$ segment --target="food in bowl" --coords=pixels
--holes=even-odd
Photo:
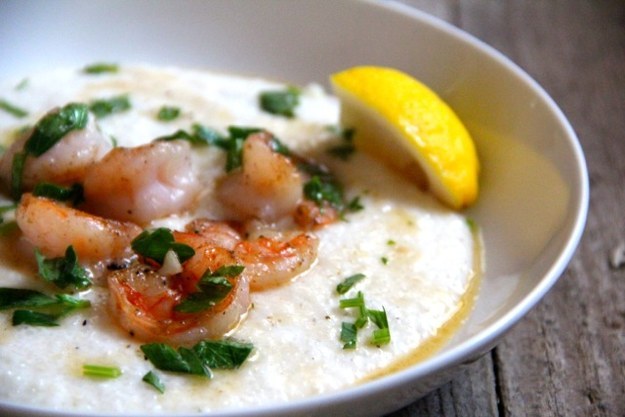
[[[65,410],[116,412],[194,412],[273,404],[325,393],[352,386],[416,362],[433,352],[460,324],[470,310],[477,291],[481,261],[479,239],[474,222],[417,187],[415,183],[356,147],[354,126],[341,126],[339,100],[316,85],[296,87],[261,79],[168,67],[98,64],[79,69],[61,69],[5,82],[1,90],[0,135],[6,150],[0,162],[0,175],[4,186],[1,295],[0,398],[4,401]]]

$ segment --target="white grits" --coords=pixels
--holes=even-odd
[[[317,232],[320,239],[318,259],[312,268],[290,285],[253,294],[253,308],[232,337],[255,344],[253,357],[236,371],[216,371],[212,380],[157,371],[167,389],[162,395],[140,380],[153,366],[143,358],[138,343],[117,327],[107,311],[107,289],[97,286],[79,295],[92,301],[92,308],[67,316],[58,328],[11,326],[11,312],[0,312],[0,402],[26,404],[50,409],[128,414],[134,412],[194,412],[273,404],[339,390],[353,385],[414,354],[420,345],[460,311],[476,272],[476,249],[473,235],[463,216],[444,207],[364,154],[356,153],[348,162],[332,159],[317,150],[334,139],[326,126],[338,124],[338,102],[316,85],[305,87],[296,119],[290,120],[259,111],[257,100],[259,91],[281,87],[280,83],[197,71],[142,66],[121,68],[119,74],[85,75],[74,69],[56,70],[30,77],[23,89],[14,88],[21,80],[9,80],[0,85],[0,98],[29,111],[30,115],[22,120],[0,110],[0,142],[10,143],[14,130],[36,121],[49,109],[71,102],[87,102],[93,99],[128,93],[133,106],[130,111],[99,120],[100,128],[124,146],[135,146],[198,123],[224,131],[230,125],[265,127],[296,151],[321,157],[343,183],[348,197],[360,196],[365,210],[347,215],[347,221],[336,223]],[[343,298],[362,290],[369,308],[386,309],[392,336],[391,344],[381,347],[369,345],[371,325],[361,334],[357,350],[343,350],[339,335],[342,321],[354,321],[354,311],[340,309],[335,286],[347,276],[363,272],[367,277]],[[214,148],[197,150],[194,162],[208,185],[197,215],[219,216],[220,210],[212,199],[212,179],[223,171],[223,152]],[[40,282],[31,266],[18,268],[10,260],[11,243],[5,242],[0,260],[5,266],[0,274],[0,287],[51,289]],[[80,375],[84,363],[119,366],[124,375],[114,380],[95,380]],[[155,115],[162,105],[180,106],[183,115],[172,122],[157,121]],[[157,223],[177,228],[189,219],[173,217]]]

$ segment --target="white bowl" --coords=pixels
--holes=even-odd
[[[416,76],[437,91],[458,113],[474,136],[482,162],[480,201],[467,212],[483,227],[486,266],[480,295],[472,314],[456,336],[436,355],[414,366],[360,386],[288,404],[210,414],[216,416],[356,415],[377,416],[411,402],[451,377],[450,371],[490,350],[505,332],[544,296],[566,267],[582,234],[588,203],[587,173],[582,151],[572,128],[554,102],[537,83],[500,53],[452,26],[410,8],[389,2],[345,0],[182,1],[64,1],[58,2],[7,0],[0,2],[0,40],[0,77],[15,76],[64,65],[80,66],[94,61],[137,62],[207,68],[222,71],[256,75],[298,83],[318,82],[327,84],[329,74],[355,65],[370,64],[395,67]],[[46,410],[0,402],[0,412],[28,416],[49,415]]]

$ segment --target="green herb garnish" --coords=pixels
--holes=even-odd
[[[59,294],[54,296],[50,296],[34,290],[27,289],[5,288],[0,288],[0,310],[13,309],[19,309],[14,311],[12,321],[13,325],[27,324],[37,326],[54,326],[58,325],[58,320],[78,309],[86,308],[90,306],[89,300],[83,300],[64,294]],[[44,311],[33,311],[32,309],[39,310]],[[31,310],[23,310],[27,308]]]
[[[177,350],[168,345],[160,343],[153,343],[141,345],[141,349],[147,358],[159,370],[203,376],[212,379],[212,369],[235,369],[242,365],[253,349],[253,344],[229,340],[206,340],[201,341],[191,348],[181,347]]]
[[[24,165],[29,154],[38,157],[45,153],[67,134],[74,130],[82,129],[86,126],[88,119],[88,106],[78,103],[71,103],[56,111],[48,114],[38,121],[34,128],[32,133],[25,143],[23,151],[15,153],[12,163],[11,174],[11,194],[13,198],[17,200],[21,196]]]
[[[301,92],[298,88],[293,87],[289,87],[284,90],[275,90],[262,92],[259,96],[259,104],[262,110],[272,114],[279,115],[289,118],[293,118],[295,115],[295,109],[299,104],[299,100]]]
[[[158,391],[158,392],[163,393],[165,392],[165,386],[160,379],[157,374],[156,374],[152,371],[147,372],[142,379],[142,381],[143,381],[150,385]]]
[[[27,116],[29,112],[19,107],[14,105],[3,99],[0,99],[0,109],[1,109],[17,118],[22,118]]]
[[[66,250],[64,257],[49,259],[45,258],[37,248],[35,251],[35,255],[38,267],[38,273],[45,281],[50,282],[63,289],[69,286],[72,286],[79,290],[85,289],[91,285],[91,280],[87,271],[79,265],[76,253],[71,244]]]
[[[338,294],[344,294],[350,289],[358,282],[365,278],[365,275],[361,273],[357,273],[346,278],[340,283],[337,285],[336,290]]]
[[[229,294],[233,287],[228,278],[234,278],[241,274],[244,268],[242,265],[230,265],[221,267],[214,272],[207,270],[200,279],[197,285],[197,292],[192,293],[184,299],[175,308],[176,311],[186,313],[196,313],[207,309],[214,306],[224,299]]]
[[[157,114],[157,119],[161,121],[170,121],[174,120],[179,117],[179,116],[181,112],[179,107],[169,106],[162,106],[159,110]]]
[[[324,178],[318,175],[314,175],[309,181],[304,184],[304,194],[306,198],[314,202],[319,206],[322,206],[324,201],[328,203],[332,206],[340,210],[344,207],[343,192],[341,185],[333,179]]]
[[[163,263],[166,253],[171,250],[175,252],[181,264],[193,256],[196,252],[191,247],[185,244],[175,242],[172,232],[166,228],[158,228],[152,231],[145,230],[131,242],[131,246],[134,252],[142,256],[153,260],[161,264]]]
[[[338,144],[329,148],[327,151],[330,155],[334,156],[342,160],[348,160],[350,156],[354,153],[356,149],[353,142],[353,139],[355,131],[354,129],[346,129],[342,130],[339,130],[338,133],[342,141]]]
[[[83,186],[77,183],[67,187],[45,182],[36,185],[33,191],[33,195],[43,197],[50,198],[58,201],[69,202],[75,207],[84,201],[84,195]]]
[[[391,339],[390,330],[388,322],[386,310],[385,309],[381,310],[367,310],[368,316],[371,320],[379,329],[374,330],[372,338],[370,343],[377,345],[388,344]]]
[[[85,376],[97,378],[112,379],[116,378],[122,375],[122,371],[118,367],[112,366],[108,366],[89,364],[83,364],[83,375]]]
[[[102,62],[100,63],[95,63],[87,66],[83,68],[83,72],[87,74],[92,74],[113,73],[117,73],[119,69],[119,65],[112,63],[108,63]]]
[[[89,110],[98,118],[103,118],[110,115],[126,111],[131,108],[131,104],[127,95],[119,95],[111,98],[94,100],[89,105]]]
[[[344,341],[343,349],[355,349],[357,342],[357,337],[358,329],[354,323],[342,322],[341,328],[340,339],[343,343]]]

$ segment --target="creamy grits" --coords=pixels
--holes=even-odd
[[[339,102],[317,85],[301,87],[300,102],[292,119],[260,110],[257,98],[262,91],[286,88],[283,84],[266,80],[192,70],[143,66],[120,66],[118,73],[86,74],[79,69],[52,70],[20,80],[7,80],[0,84],[0,98],[29,113],[22,118],[0,109],[0,141],[7,149],[25,125],[31,125],[56,106],[127,94],[132,108],[97,120],[99,130],[121,147],[134,147],[199,123],[225,133],[229,126],[254,126],[269,130],[293,151],[326,165],[342,184],[347,201],[357,197],[363,209],[345,214],[343,219],[312,232],[320,239],[315,263],[290,283],[251,293],[252,305],[243,321],[227,336],[253,344],[252,356],[236,370],[215,370],[212,380],[156,370],[139,348],[142,343],[121,328],[110,312],[106,280],[98,280],[87,290],[72,294],[91,301],[91,308],[76,311],[62,319],[58,327],[12,326],[10,311],[0,311],[0,402],[82,412],[131,413],[202,412],[282,403],[351,387],[396,367],[424,358],[424,349],[432,350],[432,342],[452,333],[471,308],[476,291],[480,261],[477,234],[463,215],[448,209],[365,154],[356,152],[344,161],[323,151],[340,140],[335,133],[339,118]],[[195,217],[226,218],[228,213],[215,197],[216,181],[224,172],[225,152],[213,146],[192,148],[192,163],[203,187],[194,210],[154,220],[141,228],[163,226],[178,230]],[[19,254],[19,232],[0,238],[0,287],[36,289],[46,293],[61,292],[38,277],[34,258],[27,263]],[[356,349],[344,349],[340,338],[342,322],[354,322],[356,311],[339,307],[339,300],[356,296],[359,291],[365,296],[367,308],[386,311],[392,341],[378,346],[368,343],[375,326],[370,322],[359,331]],[[118,367],[123,374],[115,379],[100,379],[82,376],[83,364],[97,364]],[[357,272],[366,276],[344,295],[337,294],[336,285]],[[141,380],[152,369],[167,387],[163,395]],[[167,122],[155,117],[162,106],[177,106],[181,115]],[[5,204],[12,202],[5,192]]]

